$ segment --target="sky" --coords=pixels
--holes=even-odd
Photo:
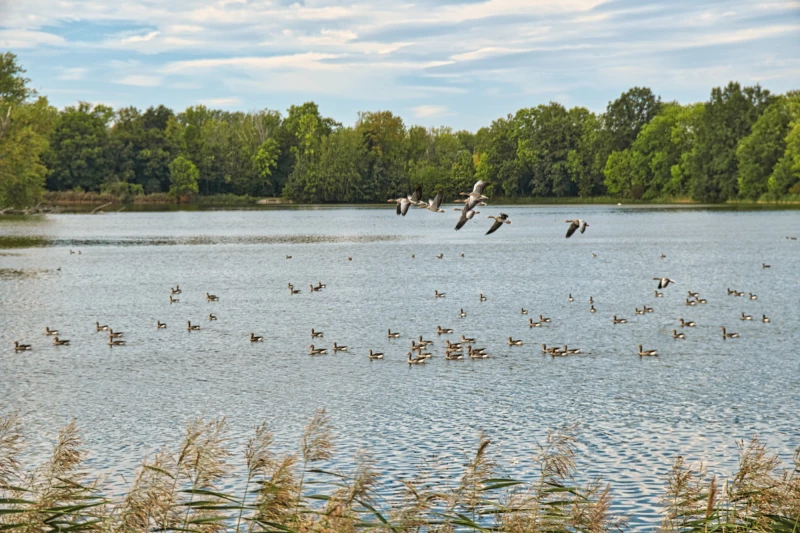
[[[59,108],[82,101],[143,108],[163,104],[177,111],[199,104],[228,110],[285,109],[312,99],[323,113],[347,125],[355,123],[359,111],[391,110],[410,124],[474,130],[518,109],[556,101],[568,107],[579,105],[598,112],[631,86],[648,86],[665,100],[691,102],[707,100],[711,88],[735,80],[747,85],[758,83],[776,93],[800,88],[800,0],[670,0],[270,0],[0,0],[0,50],[17,54],[35,88]]]

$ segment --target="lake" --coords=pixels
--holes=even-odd
[[[395,480],[434,460],[461,465],[483,430],[490,436],[503,474],[526,478],[537,445],[551,429],[577,425],[579,466],[586,479],[597,474],[612,484],[615,511],[628,515],[633,529],[646,530],[657,524],[667,471],[677,454],[716,473],[730,472],[736,465],[737,441],[759,434],[787,461],[800,443],[800,307],[796,293],[800,244],[785,237],[800,235],[799,211],[592,206],[486,208],[460,231],[453,231],[458,215],[412,210],[404,219],[385,209],[341,208],[241,211],[119,213],[0,219],[0,412],[20,411],[34,455],[45,453],[59,427],[75,416],[91,452],[90,467],[107,475],[110,490],[127,486],[137,462],[164,444],[177,445],[186,422],[197,415],[228,417],[235,439],[243,444],[259,421],[269,419],[281,444],[294,451],[301,429],[318,407],[326,407],[335,425],[338,455],[351,458],[358,449],[368,450],[382,473]],[[454,340],[471,335],[493,356],[485,360],[445,361],[444,339]],[[420,367],[405,364],[410,338],[434,339],[433,358]],[[310,358],[311,328],[325,332],[316,345],[348,344],[350,352]],[[576,346],[592,355],[543,357],[539,344]],[[125,332],[126,346],[110,348],[94,321]],[[488,236],[486,215],[507,212],[513,223]],[[565,240],[566,220],[580,217],[591,223],[586,232]],[[671,338],[680,317],[697,322],[682,341]],[[45,326],[58,329],[73,344],[57,348],[44,333]],[[676,280],[656,299],[654,278],[663,276]],[[540,328],[528,328],[528,318],[541,314],[553,321]],[[13,341],[34,344],[31,352],[14,354]],[[659,357],[638,358],[638,345],[659,351]],[[685,306],[690,289],[709,303]],[[169,304],[170,286],[181,288],[180,303]],[[723,340],[719,327],[740,333],[742,338]],[[384,361],[368,361],[368,349],[386,353]],[[436,336],[436,325],[454,329],[454,335]],[[186,320],[202,325],[201,331],[187,332]],[[264,336],[264,343],[249,343],[249,333]],[[508,346],[507,336],[523,340],[524,346]],[[613,314],[628,319],[628,324],[612,325]],[[744,298],[727,295],[727,288],[746,292]],[[320,282],[328,288],[311,293],[308,286]],[[288,282],[303,291],[291,297]],[[645,304],[654,312],[634,314]],[[208,303],[206,291],[221,298]],[[402,337],[387,339],[388,328]],[[589,313],[590,295],[598,312]],[[743,311],[754,321],[739,320]]]

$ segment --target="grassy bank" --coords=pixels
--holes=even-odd
[[[235,474],[231,466],[232,444],[224,419],[189,423],[182,441],[173,449],[162,449],[142,463],[124,495],[104,496],[102,482],[90,478],[84,467],[85,452],[74,421],[60,431],[50,458],[37,465],[22,465],[20,457],[25,448],[18,416],[0,417],[0,529],[33,532],[69,531],[142,532],[151,531],[329,533],[368,531],[399,533],[452,533],[458,531],[495,531],[512,533],[567,532],[598,533],[625,529],[625,517],[611,515],[611,486],[599,481],[576,483],[575,441],[572,429],[552,432],[538,450],[529,483],[505,477],[491,456],[491,440],[483,435],[452,477],[418,475],[399,480],[402,492],[389,498],[382,494],[379,475],[367,454],[359,454],[353,466],[339,470],[334,459],[333,429],[324,410],[319,410],[306,427],[296,453],[281,453],[275,450],[272,435],[265,424],[257,427],[244,448],[245,471]],[[728,479],[716,478],[677,459],[664,482],[662,531],[681,532],[800,531],[800,455],[792,467],[786,470],[758,439],[742,444],[738,471]],[[220,487],[241,487],[236,491]]]

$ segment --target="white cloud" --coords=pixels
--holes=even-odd
[[[411,108],[413,115],[418,118],[426,118],[443,116],[448,114],[448,108],[444,106],[434,105],[422,105]]]
[[[121,39],[121,43],[130,44],[146,42],[151,41],[157,37],[161,33],[158,31],[152,31],[144,35],[136,35]]]
[[[240,98],[236,97],[230,97],[228,98],[217,98],[203,99],[198,102],[201,104],[210,107],[220,108],[221,107],[229,107],[237,105],[242,102]]]
[[[0,46],[11,49],[25,49],[36,48],[43,45],[50,46],[62,46],[67,42],[61,37],[53,34],[40,31],[0,29]]]
[[[160,76],[146,75],[127,75],[122,78],[114,82],[118,84],[145,87],[155,87],[161,85],[162,79]]]
[[[61,68],[61,73],[58,77],[58,79],[68,81],[73,81],[82,80],[85,76],[88,70],[89,69],[83,68]]]
[[[181,61],[169,63],[163,68],[163,72],[173,74],[228,67],[243,69],[254,69],[263,70],[289,67],[293,69],[321,69],[336,70],[335,66],[322,62],[329,59],[336,59],[339,55],[331,54],[310,52],[300,54],[260,57],[234,57],[219,59],[204,59]]]

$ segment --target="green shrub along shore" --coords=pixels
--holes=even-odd
[[[143,461],[124,494],[105,495],[102,480],[92,479],[84,463],[86,455],[74,420],[60,431],[50,457],[37,465],[23,465],[20,456],[25,449],[19,416],[0,416],[0,530],[39,533],[61,531],[133,532],[170,531],[209,533],[221,532],[346,533],[365,530],[383,533],[453,533],[459,531],[492,531],[514,533],[596,533],[627,530],[626,517],[613,515],[613,479],[577,483],[574,427],[552,432],[539,448],[528,483],[504,476],[491,454],[491,439],[482,435],[454,475],[420,473],[398,483],[402,490],[391,496],[383,495],[381,477],[366,452],[362,452],[343,470],[336,468],[333,430],[325,411],[320,409],[306,427],[296,453],[277,452],[267,424],[257,427],[245,446],[243,457],[234,459],[225,419],[191,421],[176,449],[164,448]],[[788,470],[757,438],[740,444],[739,469],[729,477],[719,478],[676,459],[664,481],[661,532],[757,532],[794,533],[800,530],[800,454]],[[247,468],[234,470],[232,461]]]
[[[296,203],[382,203],[421,186],[426,198],[443,189],[450,200],[480,179],[489,182],[486,195],[513,203],[559,203],[678,202],[687,199],[697,203],[753,202],[796,202],[800,196],[800,91],[774,94],[759,86],[743,87],[737,82],[712,89],[707,102],[684,104],[664,102],[647,87],[635,87],[618,96],[602,114],[553,102],[519,110],[473,132],[408,125],[388,110],[360,112],[353,126],[343,125],[321,113],[314,101],[291,106],[285,114],[273,109],[234,113],[195,105],[178,113],[162,105],[142,111],[132,106],[116,109],[84,102],[57,111],[32,88],[13,52],[0,53],[0,209],[22,210],[38,205],[46,191],[59,200],[87,193],[111,201],[144,204],[187,203],[209,205],[208,196],[221,205],[245,205],[256,198],[277,198]]]

